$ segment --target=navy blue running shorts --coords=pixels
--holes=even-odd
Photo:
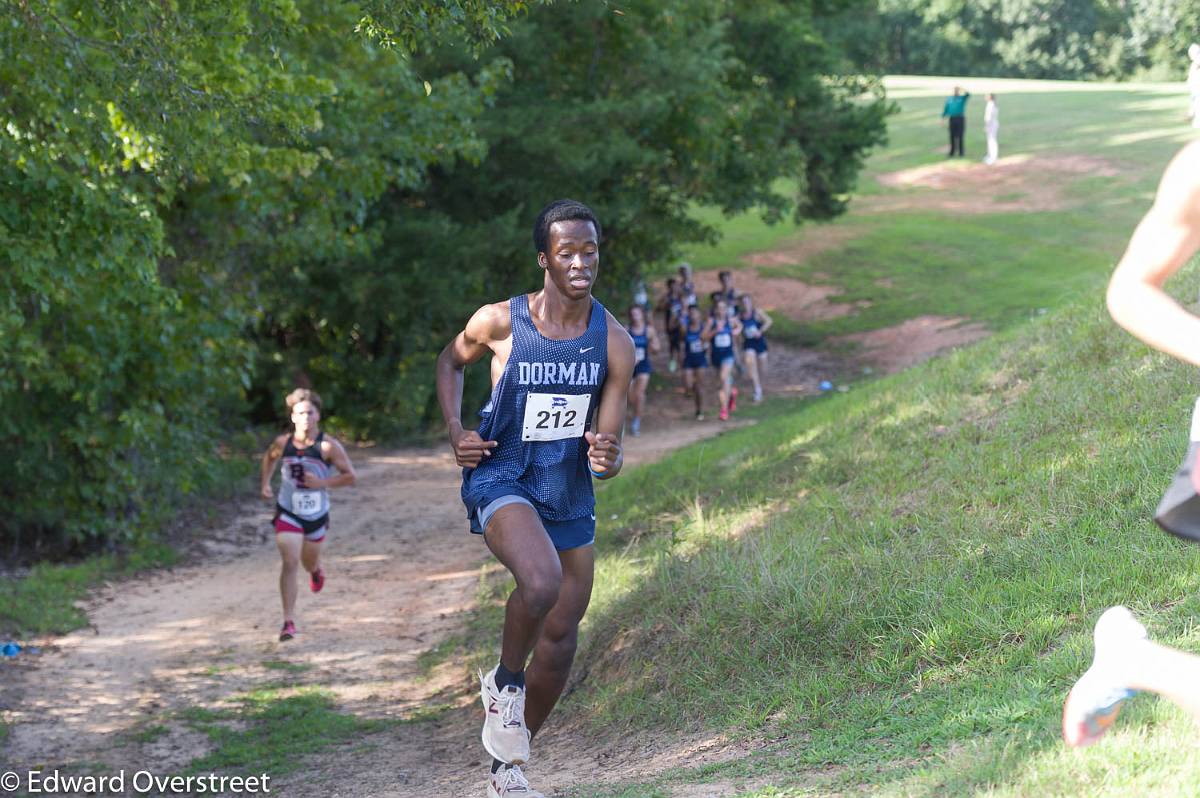
[[[596,523],[594,513],[580,518],[563,521],[554,521],[541,518],[543,525],[557,551],[564,551],[594,544]],[[536,510],[528,499],[520,495],[510,494],[497,497],[485,505],[480,506],[470,519],[470,529],[473,534],[483,534],[494,513],[505,506],[516,503],[523,504]]]

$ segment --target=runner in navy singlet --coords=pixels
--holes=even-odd
[[[630,425],[630,431],[635,437],[640,435],[641,417],[645,402],[647,388],[652,370],[649,355],[658,352],[660,348],[657,333],[654,327],[647,323],[645,313],[642,307],[635,305],[630,308],[630,324],[628,330],[635,348],[635,364],[633,374],[633,380],[630,390],[630,400],[633,416]]]
[[[742,310],[738,317],[742,325],[743,355],[746,370],[754,384],[754,403],[762,402],[762,381],[766,376],[768,348],[765,332],[772,326],[772,319],[763,311],[755,307],[752,296],[747,293],[740,296]]]
[[[704,340],[711,345],[712,366],[718,370],[720,383],[719,392],[720,406],[719,417],[722,421],[727,420],[730,412],[736,408],[732,384],[735,359],[734,341],[741,332],[741,324],[736,316],[731,318],[728,313],[728,306],[723,297],[716,297],[712,315],[706,323],[703,335]]]
[[[280,583],[284,622],[279,638],[282,642],[295,636],[294,609],[298,593],[296,581],[300,565],[310,574],[310,589],[315,593],[324,588],[325,576],[320,564],[321,542],[325,539],[329,524],[329,489],[353,485],[357,477],[342,445],[319,430],[321,399],[316,393],[307,389],[297,389],[286,397],[295,431],[277,436],[263,457],[261,468],[261,493],[264,499],[274,500],[271,483],[276,463],[282,459],[282,479],[273,521],[277,546],[282,559]]]
[[[691,264],[683,261],[678,268],[680,285],[681,297],[685,309],[693,305],[697,305],[699,301],[695,286]]]
[[[658,301],[657,310],[663,314],[663,326],[669,342],[669,371],[675,373],[681,358],[683,341],[682,334],[686,308],[683,303],[677,279],[672,277],[666,280],[666,294]]]
[[[721,287],[719,294],[721,298],[725,299],[728,314],[731,319],[738,315],[740,293],[735,288],[733,282],[733,271],[723,270],[718,275]],[[744,376],[745,371],[739,337],[735,337],[734,345],[735,349],[734,373],[737,380]],[[738,396],[736,378],[731,387],[730,412],[735,409]]]
[[[693,304],[687,309],[687,321],[684,331],[685,358],[683,364],[683,377],[685,389],[693,396],[695,403],[695,417],[697,421],[703,421],[702,386],[702,375],[708,364],[706,356],[706,343],[703,337],[705,327],[700,308]]]
[[[534,226],[534,243],[543,278],[543,289],[482,307],[438,357],[437,389],[451,444],[463,472],[462,494],[472,532],[482,534],[489,549],[513,576],[517,584],[507,602],[499,664],[480,679],[485,713],[483,744],[494,760],[487,793],[490,798],[541,798],[529,786],[519,766],[529,761],[529,742],[551,712],[567,682],[576,647],[578,627],[590,599],[594,567],[595,507],[591,480],[616,477],[622,465],[621,435],[636,354],[627,330],[591,296],[599,265],[600,223],[582,203],[562,199],[543,208]],[[460,418],[465,366],[491,355],[493,388],[477,431],[465,429]]]
[[[721,286],[719,294],[726,301],[728,314],[731,317],[737,314],[738,306],[739,293],[733,285],[733,272],[726,270],[722,270],[718,275]]]

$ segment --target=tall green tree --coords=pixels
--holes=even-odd
[[[476,64],[471,74],[422,75],[412,59],[421,49],[452,44],[470,53],[491,43],[527,4],[516,0],[414,0],[353,3],[330,0],[246,0],[146,3],[139,0],[5,0],[0,9],[0,177],[5,190],[0,209],[0,369],[0,443],[11,466],[0,492],[7,511],[0,520],[0,539],[111,540],[130,533],[146,507],[166,502],[204,482],[217,451],[218,424],[241,410],[258,351],[243,331],[289,294],[273,289],[306,279],[296,266],[314,257],[334,259],[366,253],[381,239],[364,225],[367,208],[388,190],[418,188],[431,164],[481,156],[484,149],[472,126],[506,69],[503,63]]]
[[[844,43],[859,67],[895,73],[1070,79],[1182,78],[1187,69],[1186,48],[1200,33],[1200,5],[1184,0],[879,0],[877,15],[845,15],[824,28],[831,37]]]
[[[623,312],[631,280],[649,265],[673,258],[684,244],[712,239],[716,233],[688,213],[697,202],[733,213],[757,207],[770,219],[827,219],[841,212],[866,152],[883,140],[888,106],[877,78],[841,74],[845,54],[819,34],[821,20],[853,9],[865,14],[865,2],[640,0],[619,5],[593,0],[535,9],[476,62],[460,50],[439,50],[418,59],[418,69],[431,74],[464,73],[479,81],[481,64],[510,63],[512,79],[501,83],[477,125],[487,153],[482,160],[439,163],[418,189],[393,188],[368,214],[368,226],[380,234],[383,246],[368,256],[315,260],[303,269],[311,282],[304,302],[277,309],[260,331],[283,343],[276,381],[303,366],[317,384],[353,386],[345,408],[372,435],[419,427],[436,417],[431,366],[438,350],[477,305],[535,287],[539,281],[531,238],[532,221],[545,202],[564,196],[588,202],[597,212],[605,229],[599,292],[615,311]],[[475,381],[476,392],[487,390],[485,378]]]

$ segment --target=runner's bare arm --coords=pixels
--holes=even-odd
[[[584,434],[589,445],[588,456],[590,469],[599,479],[610,479],[619,473],[623,463],[621,439],[625,418],[629,389],[635,363],[635,354],[632,339],[618,320],[608,314],[607,375],[602,388],[593,431]]]
[[[647,325],[647,330],[649,350],[652,353],[658,353],[660,350],[660,340],[657,331],[653,326]]]
[[[701,339],[706,342],[712,339],[716,333],[716,324],[714,319],[710,316],[704,323],[701,330]]]
[[[1164,283],[1183,266],[1200,248],[1200,141],[1184,147],[1164,172],[1154,204],[1135,230],[1125,254],[1112,276],[1107,293],[1107,304],[1113,319],[1122,327],[1149,345],[1193,365],[1200,365],[1200,318],[1186,310],[1163,290]]]
[[[276,437],[263,456],[261,464],[261,494],[263,498],[272,499],[274,495],[271,486],[271,480],[277,463],[280,459],[290,433],[285,433]]]
[[[735,339],[741,334],[743,327],[742,323],[736,315],[730,319],[731,331]]]
[[[755,308],[755,314],[759,323],[761,334],[765,334],[767,330],[771,327],[773,321],[769,315],[765,311]]]
[[[461,413],[465,367],[492,353],[495,342],[507,339],[511,334],[511,324],[507,301],[483,306],[470,319],[465,329],[446,346],[438,357],[436,371],[437,394],[457,464],[464,467],[475,467],[497,445],[495,441],[484,441],[475,430],[465,430],[461,421]]]
[[[306,487],[321,488],[337,488],[350,486],[356,483],[356,473],[341,443],[335,439],[325,438],[322,443],[322,453],[337,469],[339,473],[332,477],[325,479],[319,479],[305,478]]]

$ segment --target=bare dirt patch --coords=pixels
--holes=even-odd
[[[1020,154],[1000,159],[991,166],[978,162],[952,159],[946,161],[879,175],[878,180],[884,186],[900,189],[933,189],[936,193],[928,191],[908,192],[902,194],[856,198],[855,208],[867,214],[904,210],[934,210],[955,213],[988,213],[1000,211],[1048,211],[1069,207],[1072,202],[1062,188],[1075,179],[1087,177],[1117,177],[1122,172],[1113,164],[1103,159],[1087,155],[1057,156]]]
[[[739,293],[749,293],[754,297],[756,305],[769,313],[779,312],[796,321],[818,321],[851,314],[856,309],[853,304],[831,302],[828,298],[841,292],[838,286],[809,284],[800,280],[786,277],[764,277],[754,268],[745,268],[734,272],[734,283]],[[718,269],[695,273],[697,292],[702,298],[719,288]],[[779,265],[802,263],[803,259],[786,259],[781,255]],[[781,250],[759,254],[772,255],[789,250]]]
[[[851,342],[863,347],[856,359],[886,373],[902,370],[952,348],[972,343],[990,334],[986,326],[957,317],[921,316],[890,327],[838,337],[834,342]]]
[[[815,224],[806,228],[803,236],[774,249],[749,254],[743,257],[742,261],[750,266],[759,267],[785,266],[804,262],[819,254],[839,247],[853,238],[856,232],[849,227]]]
[[[86,601],[90,627],[41,643],[44,653],[0,663],[0,703],[11,732],[0,745],[0,759],[13,769],[71,767],[92,773],[123,768],[173,774],[210,749],[211,740],[189,728],[179,712],[194,708],[223,709],[240,693],[282,683],[329,690],[339,711],[402,723],[305,761],[296,774],[274,781],[290,795],[465,795],[482,793],[487,765],[480,742],[475,688],[457,665],[426,671],[419,657],[462,629],[474,605],[481,572],[491,561],[481,540],[466,533],[465,515],[458,497],[459,473],[446,448],[392,451],[352,450],[360,484],[334,495],[333,525],[323,558],[329,582],[316,597],[302,585],[298,609],[299,637],[279,644],[278,554],[267,528],[269,506],[248,500],[235,520],[216,534],[206,556],[187,566],[150,574],[99,589]],[[556,788],[608,779],[615,761],[622,778],[646,778],[685,761],[674,754],[692,744],[675,736],[644,735],[606,740],[582,730],[550,730],[539,744],[538,773]],[[715,422],[648,431],[626,447],[630,464],[650,461],[673,448],[726,430]],[[740,748],[714,741],[704,756],[736,756]],[[139,732],[161,726],[157,733],[140,738]],[[439,720],[419,720],[433,710]]]

